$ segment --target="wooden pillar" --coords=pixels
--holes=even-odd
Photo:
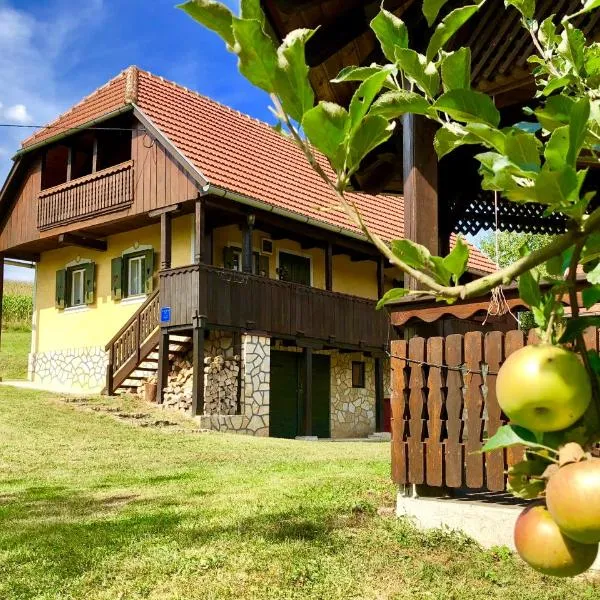
[[[0,349],[1,347],[2,335],[3,313],[2,307],[3,303],[4,278],[4,257],[0,255]]]
[[[426,246],[432,254],[438,254],[440,249],[439,238],[438,179],[438,165],[433,143],[436,128],[436,124],[421,116],[408,114],[403,117],[403,162],[404,182],[405,238]],[[419,285],[409,277],[405,277],[405,287],[412,289],[419,289]]]
[[[204,248],[205,236],[204,232],[205,228],[205,212],[203,199],[199,197],[196,201],[195,206],[195,239],[194,258],[195,264],[201,264],[204,260]]]
[[[385,293],[384,280],[384,274],[385,262],[383,256],[379,256],[377,260],[377,296],[380,300]]]
[[[333,290],[333,247],[331,242],[328,242],[326,247],[325,256],[325,282],[326,290],[331,291]]]
[[[204,355],[205,333],[205,319],[196,313],[193,318],[193,328],[192,332],[193,344],[193,357],[192,361],[193,365],[192,408],[192,415],[202,415],[204,412]]]
[[[161,222],[160,220],[161,228],[161,241],[160,239],[161,246],[160,250],[161,260],[161,269],[163,270],[171,268],[172,242],[172,217],[171,212],[164,212],[160,214]]]
[[[169,353],[169,332],[165,329],[161,329],[159,340],[159,355],[158,362],[157,385],[157,403],[162,404],[164,400],[163,396],[164,390],[168,384],[168,377],[170,368]]]
[[[313,374],[313,349],[308,347],[304,348],[303,381],[304,399],[303,397],[304,415],[304,436],[312,436],[312,414],[313,390],[312,386]]]
[[[376,431],[379,432],[384,432],[384,395],[383,362],[382,358],[378,357],[374,359],[375,397]]]
[[[93,143],[92,165],[92,173],[95,173],[97,170],[97,161],[98,145],[98,141],[96,137],[95,136]]]
[[[255,215],[248,215],[246,224],[243,229],[242,256],[242,271],[246,273],[253,273],[253,247],[252,242],[255,219]]]
[[[71,181],[72,177],[72,147],[69,147],[68,150],[67,159],[67,163],[66,180],[67,182]]]

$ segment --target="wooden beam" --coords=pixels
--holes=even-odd
[[[331,242],[328,242],[326,247],[325,256],[325,284],[326,290],[331,291],[333,290],[333,246]]]
[[[375,396],[376,432],[384,432],[384,393],[383,370],[383,360],[378,357],[374,359]]]
[[[313,373],[313,349],[305,346],[303,354],[303,368],[302,372],[303,378],[303,387],[304,395],[303,399],[304,417],[304,436],[312,436],[312,413],[313,391],[312,385]]]
[[[385,292],[384,279],[384,270],[385,266],[384,257],[382,256],[377,259],[377,291],[378,299],[382,298]]]
[[[160,242],[161,270],[168,269],[171,267],[172,246],[172,216],[171,212],[163,212],[161,215],[161,227],[160,225],[161,233]]]
[[[72,175],[72,148],[70,145],[68,148],[67,161],[67,165],[66,180],[67,182],[71,181]]]
[[[168,384],[168,377],[170,368],[169,355],[169,332],[163,329],[162,328],[159,339],[159,354],[157,380],[157,403],[162,404],[164,400],[163,393]]]
[[[203,262],[204,254],[203,250],[205,241],[205,224],[204,203],[202,197],[197,197],[195,204],[195,239],[194,258],[195,264],[200,264]]]
[[[253,246],[252,242],[255,219],[254,215],[249,215],[247,219],[246,223],[243,227],[242,254],[242,271],[246,273],[253,273]]]
[[[92,173],[95,173],[97,170],[97,162],[98,146],[98,142],[97,137],[94,137],[93,145],[92,164]]]
[[[153,210],[148,212],[148,218],[154,218],[162,216],[164,214],[168,214],[176,212],[180,209],[180,204],[175,204],[169,206]]]
[[[435,124],[421,116],[410,114],[406,114],[403,120],[403,166],[404,176],[405,238],[426,246],[432,254],[438,254],[440,249],[438,208],[438,165],[433,143],[435,132]],[[418,289],[417,283],[407,276],[405,284],[408,289]]]
[[[74,233],[65,233],[58,236],[58,244],[62,246],[78,246],[99,251],[107,251],[107,240],[84,236]]]
[[[193,357],[192,361],[193,365],[192,410],[192,415],[202,415],[204,412],[205,391],[204,386],[204,354],[205,332],[205,319],[196,313],[193,318],[193,328],[192,332],[193,344]]]

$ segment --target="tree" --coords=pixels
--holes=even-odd
[[[500,429],[487,443],[485,450],[496,450],[520,443],[528,448],[528,458],[512,473],[515,481],[532,478],[531,486],[511,486],[517,496],[544,494],[547,465],[562,464],[575,454],[564,451],[571,444],[583,444],[575,460],[588,459],[584,451],[600,440],[600,397],[597,374],[600,370],[600,355],[586,349],[582,332],[589,326],[600,326],[600,318],[578,316],[576,278],[579,265],[584,269],[590,286],[583,292],[586,307],[600,300],[600,209],[590,206],[595,193],[584,188],[590,162],[597,163],[600,146],[600,42],[588,43],[583,32],[572,25],[573,18],[600,8],[600,0],[582,0],[579,10],[559,20],[553,14],[540,23],[535,18],[536,0],[505,0],[506,6],[517,10],[523,27],[528,31],[537,54],[529,58],[537,86],[536,107],[527,109],[527,119],[502,128],[493,98],[471,87],[471,50],[466,46],[450,52],[444,49],[459,29],[485,5],[487,0],[453,9],[440,19],[440,11],[449,0],[423,0],[423,13],[433,29],[425,55],[410,48],[408,29],[402,20],[383,8],[370,23],[387,64],[344,68],[333,82],[355,82],[357,89],[347,108],[324,100],[316,105],[305,59],[305,46],[315,31],[307,29],[292,31],[278,47],[265,28],[265,18],[258,0],[241,0],[239,16],[216,0],[189,0],[180,8],[219,35],[238,58],[239,71],[252,83],[270,94],[279,129],[294,140],[318,175],[330,187],[333,198],[389,261],[418,283],[418,289],[395,288],[380,299],[380,305],[408,294],[431,294],[448,303],[488,293],[497,286],[518,280],[520,296],[530,306],[545,346],[533,354],[544,362],[557,351],[566,364],[573,364],[565,347],[574,346],[586,367],[580,382],[592,400],[579,422],[561,432],[543,432],[512,423]],[[433,256],[426,247],[404,239],[386,243],[367,228],[358,211],[344,196],[351,178],[367,155],[390,138],[399,119],[410,112],[438,123],[435,146],[439,159],[462,145],[476,145],[484,150],[476,155],[484,189],[494,191],[513,203],[541,203],[547,213],[559,213],[568,220],[565,233],[509,261],[493,273],[462,285],[458,282],[468,266],[469,248],[461,239],[447,257]],[[574,316],[566,321],[560,299],[568,292]],[[558,410],[550,385],[549,407],[537,406],[534,410]],[[324,169],[316,157],[317,150],[328,159],[331,170]],[[532,391],[527,380],[518,380],[516,390]],[[541,268],[550,287],[540,288]],[[549,375],[559,374],[556,365]],[[517,369],[523,378],[528,370]]]
[[[499,267],[505,267],[510,265],[520,259],[523,248],[529,251],[536,251],[542,248],[551,241],[551,236],[543,234],[517,233],[502,231],[498,233],[498,258],[496,255],[496,235],[492,231],[482,238],[479,243],[480,249],[494,262],[498,262]]]

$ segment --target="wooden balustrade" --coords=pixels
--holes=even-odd
[[[340,346],[346,345],[358,348],[383,350],[387,346],[389,330],[389,319],[385,311],[376,311],[374,301],[296,284],[205,265],[191,265],[185,267],[160,271],[161,304],[171,308],[170,326],[190,325],[195,311],[204,316],[209,327],[231,327],[243,330],[261,331],[274,336],[300,337],[318,340]]]
[[[109,395],[124,381],[131,372],[156,346],[158,342],[159,333],[160,301],[159,291],[157,288],[145,301],[106,346],[106,350],[109,354],[109,363],[107,369],[107,381],[106,390]]]
[[[131,160],[54,187],[43,190],[38,194],[38,210],[37,219],[38,229],[43,230],[67,223],[97,216],[126,208],[133,202],[133,161]]]

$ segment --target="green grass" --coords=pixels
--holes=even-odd
[[[406,522],[378,514],[378,507],[393,505],[393,490],[390,482],[387,444],[345,443],[311,443],[207,433],[169,433],[169,428],[133,427],[100,410],[108,401],[97,401],[85,410],[56,400],[47,395],[0,387],[0,598],[60,600],[213,599],[452,599],[598,599],[600,588],[589,583],[540,578],[503,550],[483,551],[464,537],[446,532],[420,533]],[[155,416],[146,405],[120,401],[113,411],[145,413],[150,423]]]
[[[2,331],[0,353],[0,377],[5,380],[26,378],[27,373],[28,355],[30,350],[31,336],[31,332],[10,329]]]

